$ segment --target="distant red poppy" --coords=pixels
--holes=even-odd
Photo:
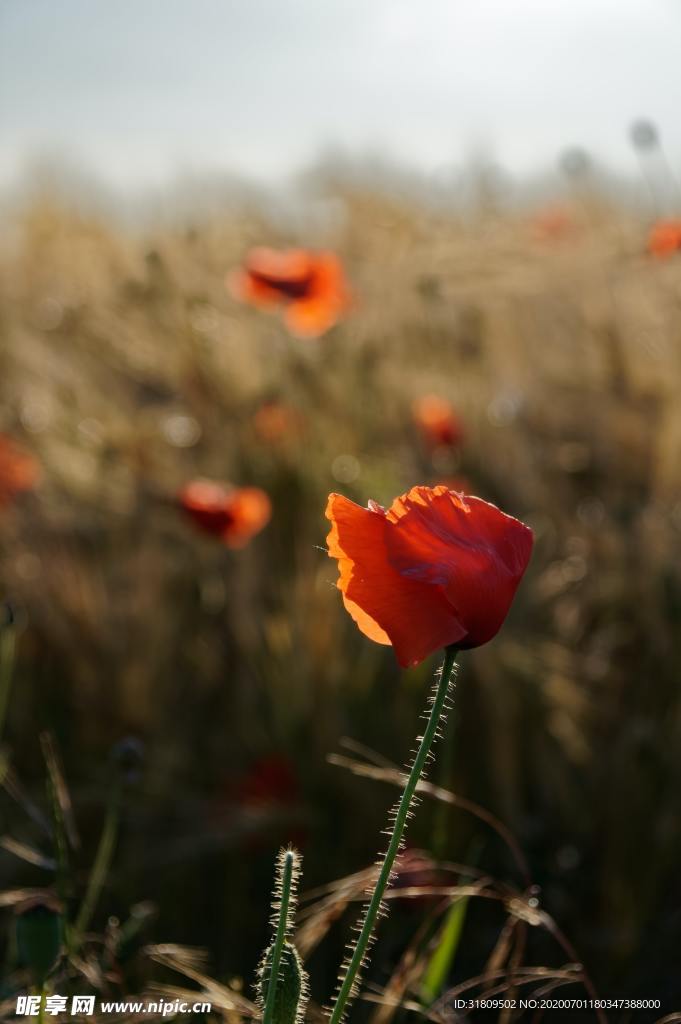
[[[34,457],[23,450],[7,435],[0,434],[0,507],[10,504],[19,494],[33,489],[39,481],[40,475],[40,468]]]
[[[560,241],[575,234],[576,230],[575,221],[568,211],[559,207],[549,207],[534,216],[531,223],[532,230],[536,239],[540,241]]]
[[[307,835],[304,820],[303,796],[295,766],[286,755],[274,752],[261,757],[251,764],[247,772],[229,786],[228,794],[231,805],[238,810],[242,825],[246,826],[244,845],[254,852],[260,848],[267,832],[273,828],[285,826],[288,840],[300,847],[305,846]]]
[[[300,798],[300,788],[294,766],[288,758],[281,754],[273,753],[258,759],[252,766],[247,774],[240,779],[235,788],[235,802],[246,807],[295,804]]]
[[[221,539],[230,548],[242,548],[268,523],[271,516],[271,504],[266,492],[256,487],[233,488],[225,484],[204,479],[197,479],[184,486],[178,495],[178,503],[200,529]]]
[[[253,417],[253,426],[260,440],[268,444],[276,444],[294,438],[301,433],[303,422],[302,415],[294,408],[281,401],[272,399],[263,403],[256,411]]]
[[[681,251],[681,220],[659,221],[653,225],[648,238],[647,247],[648,253],[659,258],[669,257],[676,252]]]
[[[242,268],[229,276],[228,283],[233,295],[239,300],[261,307],[284,307],[284,320],[292,334],[305,338],[317,338],[335,325],[349,305],[350,292],[341,263],[334,253],[327,251],[288,250],[280,251],[262,247],[251,250]]]
[[[433,487],[418,486],[396,499],[388,510],[372,501],[364,509],[339,494],[330,494],[325,516],[333,523],[327,539],[329,556],[338,559],[340,575],[338,585],[346,608],[364,635],[379,643],[393,645],[401,666],[416,665],[435,650],[451,645],[466,649],[486,643],[497,633],[506,616],[531,554],[533,535],[528,526],[481,499],[458,495],[443,486]]]
[[[461,444],[465,433],[462,422],[451,404],[446,400],[434,394],[427,394],[416,399],[412,405],[413,420],[423,439],[429,447],[456,447]]]

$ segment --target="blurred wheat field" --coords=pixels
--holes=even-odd
[[[0,595],[17,608],[23,627],[5,742],[28,794],[42,800],[39,732],[54,732],[82,825],[83,871],[91,858],[105,802],[109,752],[125,735],[139,737],[145,749],[142,777],[126,799],[118,853],[97,914],[99,928],[143,899],[157,905],[153,940],[206,947],[215,977],[249,981],[266,933],[270,865],[278,844],[292,838],[305,853],[305,889],[369,867],[393,792],[379,782],[359,779],[326,761],[347,735],[401,765],[433,666],[400,672],[390,650],[367,643],[343,614],[325,544],[324,504],[330,490],[385,503],[414,484],[465,478],[467,489],[531,523],[538,541],[529,574],[505,630],[492,644],[464,658],[446,741],[451,750],[432,778],[492,812],[513,831],[540,889],[539,899],[574,945],[600,991],[681,1002],[680,941],[681,633],[681,257],[655,261],[645,254],[646,224],[635,213],[594,201],[574,203],[566,237],[541,237],[527,216],[482,211],[472,218],[357,189],[333,195],[334,219],[293,233],[255,207],[191,227],[171,227],[134,234],[43,199],[15,216],[0,245],[0,430],[19,439],[43,466],[40,486],[0,513]],[[331,247],[344,262],[356,299],[345,321],[316,342],[291,339],[276,319],[233,301],[224,278],[253,244]],[[245,549],[233,552],[195,531],[173,503],[179,487],[198,476],[260,486],[272,499],[272,522]],[[481,872],[524,884],[500,839],[460,809],[445,814],[426,804],[409,840],[445,862],[466,863],[474,849]],[[460,451],[425,449],[411,418],[412,401],[431,392],[451,401],[466,428]],[[454,980],[479,974],[496,946],[504,914],[471,902]],[[384,986],[419,923],[419,913],[406,903],[393,908],[394,927],[377,945],[372,981]],[[312,954],[319,1002],[330,992],[348,921],[343,916]],[[45,873],[2,850],[2,889],[47,884]],[[2,831],[35,846],[42,842],[34,824],[5,794]],[[530,929],[525,963],[563,965],[565,956],[548,935]],[[263,432],[259,409],[284,403],[294,418]]]

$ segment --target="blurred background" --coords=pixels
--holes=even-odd
[[[278,845],[293,840],[304,855],[302,937],[316,1004],[328,1001],[356,907],[396,790],[389,768],[402,765],[411,747],[434,663],[402,673],[391,651],[362,638],[342,608],[325,545],[328,492],[386,503],[416,483],[443,484],[484,497],[533,525],[537,548],[509,620],[492,644],[463,656],[455,707],[431,779],[456,795],[455,806],[426,799],[409,834],[403,900],[396,899],[375,950],[368,986],[380,1001],[359,1004],[356,1015],[382,1021],[397,1014],[381,992],[427,1011],[447,990],[478,978],[476,993],[513,980],[524,966],[554,971],[582,962],[599,994],[660,999],[667,1012],[680,1006],[681,579],[681,240],[680,7],[670,0],[424,2],[148,0],[104,5],[78,0],[3,0],[0,4],[0,596],[0,717],[3,743],[0,848],[6,997],[21,986],[23,965],[12,940],[12,905],[30,890],[55,887],[69,913],[78,913],[106,821],[116,838],[88,918],[89,936],[68,984],[111,993],[178,981],[178,965],[250,999],[255,964],[267,941],[272,866]],[[240,301],[224,283],[254,246],[334,251],[353,297],[336,324],[314,339],[291,336],[280,316]],[[266,492],[270,520],[239,548],[228,546],[177,497],[197,477]],[[454,905],[441,887],[472,884],[479,889]]]

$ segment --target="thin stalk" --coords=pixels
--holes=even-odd
[[[336,1000],[330,1016],[330,1024],[341,1024],[347,1004],[355,992],[360,971],[365,961],[377,919],[382,909],[382,900],[391,876],[395,860],[401,848],[415,793],[428,759],[445,707],[458,650],[454,646],[445,648],[445,655],[428,716],[426,727],[415,756],[401,797],[395,813],[394,825],[387,851],[384,856],[375,888],[369,902],[354,949],[346,965]]]
[[[15,629],[11,626],[0,630],[0,741],[4,730],[4,726],[8,707],[15,659],[16,637]]]
[[[118,832],[120,813],[121,783],[117,779],[113,784],[107,807],[105,820],[86,890],[73,930],[71,941],[71,949],[76,951],[89,925],[111,864]]]
[[[59,899],[66,904],[68,900],[70,886],[69,855],[64,819],[58,793],[58,781],[55,775],[50,755],[49,739],[45,733],[41,738],[48,773],[47,780],[47,790],[52,812],[52,822],[56,860],[56,888]]]
[[[278,924],[272,954],[269,985],[268,986],[263,1017],[263,1024],[272,1024],[282,953],[289,925],[289,907],[291,892],[294,861],[294,852],[288,849],[284,857],[281,885],[281,894]]]

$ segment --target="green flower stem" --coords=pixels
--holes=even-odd
[[[356,944],[347,964],[333,1009],[330,1016],[330,1024],[341,1024],[347,1004],[353,995],[359,974],[365,959],[377,918],[381,909],[383,896],[390,880],[394,863],[401,846],[416,789],[428,759],[446,703],[451,679],[458,652],[456,648],[452,646],[446,648],[440,675],[436,682],[435,694],[429,713],[426,727],[410,770],[409,775],[395,814],[394,826],[388,848],[383,860],[375,888],[367,908]]]
[[[278,926],[272,952],[270,975],[263,1016],[263,1024],[272,1024],[273,1018],[282,952],[287,934],[294,859],[293,851],[287,850],[284,858],[281,885],[281,893]]]

